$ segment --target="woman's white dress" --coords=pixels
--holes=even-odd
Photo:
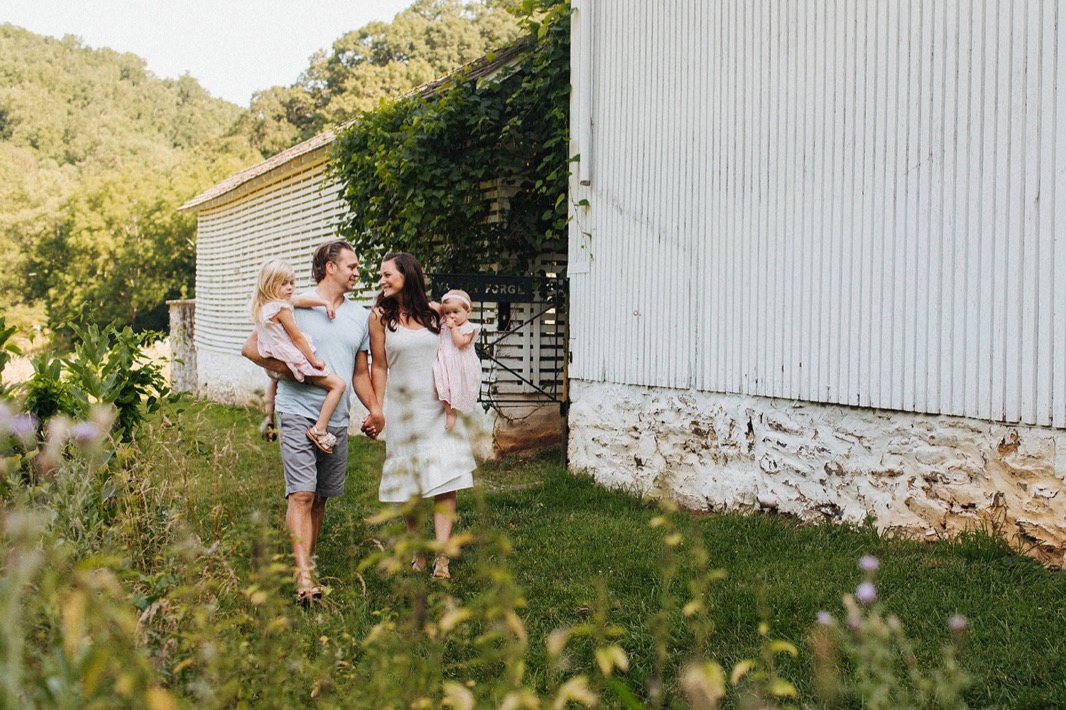
[[[378,499],[383,502],[403,502],[414,496],[430,497],[440,494],[472,487],[475,464],[466,431],[461,420],[450,430],[445,430],[445,412],[434,387],[433,368],[439,344],[439,336],[426,328],[414,329],[398,326],[394,332],[385,327],[385,349],[388,373],[384,405],[386,453]]]

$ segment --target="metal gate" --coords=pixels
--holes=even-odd
[[[427,274],[433,296],[438,300],[450,289],[461,289],[470,294],[473,310],[470,318],[483,326],[476,345],[483,372],[480,402],[500,413],[509,405],[528,405],[540,403],[558,403],[563,417],[567,412],[567,382],[568,344],[567,313],[568,280],[560,277],[520,277],[461,274]]]

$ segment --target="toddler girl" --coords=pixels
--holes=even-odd
[[[305,296],[294,297],[295,277],[293,269],[281,259],[270,259],[262,266],[258,279],[257,290],[251,304],[252,315],[256,325],[259,355],[284,361],[298,382],[308,381],[327,390],[318,420],[305,434],[323,452],[330,454],[337,438],[327,430],[329,420],[345,392],[345,383],[327,368],[327,364],[315,356],[310,337],[301,332],[295,321],[293,307],[309,308],[318,306],[325,307],[330,319],[335,315],[332,305],[323,299]],[[277,384],[272,374],[268,406],[272,424],[273,402]]]
[[[441,299],[441,320],[440,341],[437,356],[433,366],[434,379],[439,399],[443,401],[446,414],[445,429],[449,430],[454,426],[457,416],[456,411],[470,409],[477,400],[480,391],[481,365],[472,342],[482,327],[467,321],[471,311],[471,300],[467,293],[461,290],[450,290]]]

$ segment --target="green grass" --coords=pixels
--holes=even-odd
[[[553,677],[543,642],[554,629],[589,623],[600,610],[624,632],[620,641],[632,664],[621,680],[638,697],[644,697],[655,666],[655,637],[648,622],[667,604],[674,609],[668,618],[667,706],[682,706],[672,675],[692,654],[693,630],[675,609],[687,600],[687,585],[696,572],[691,553],[697,540],[707,550],[710,567],[726,569],[729,577],[710,586],[711,652],[727,669],[742,659],[757,657],[764,638],[757,632],[761,620],[770,623],[770,636],[795,643],[800,655],[780,661],[779,672],[798,687],[802,701],[812,701],[812,661],[807,639],[819,609],[842,617],[842,599],[863,577],[856,564],[861,555],[876,555],[882,564],[876,578],[881,604],[901,620],[922,664],[935,665],[950,635],[945,623],[952,614],[963,614],[970,622],[960,661],[974,680],[965,697],[971,707],[1066,708],[1066,575],[1045,569],[983,533],[935,544],[882,537],[871,527],[807,525],[782,516],[673,514],[670,519],[684,540],[676,549],[678,574],[664,597],[664,532],[649,525],[661,513],[657,504],[603,489],[562,467],[558,450],[485,464],[477,471],[478,488],[460,495],[458,532],[473,532],[478,539],[452,566],[453,582],[433,586],[405,575],[390,576],[373,567],[359,570],[360,562],[393,539],[394,529],[366,522],[379,511],[376,492],[384,445],[361,438],[351,439],[347,495],[329,505],[318,551],[319,572],[332,589],[325,603],[311,611],[292,610],[292,637],[286,643],[293,654],[324,654],[324,639],[349,638],[323,667],[344,668],[366,650],[360,643],[372,627],[387,617],[406,620],[425,589],[440,604],[473,604],[498,591],[485,576],[486,565],[505,565],[525,598],[520,614],[530,639],[526,670],[536,687],[549,688]],[[251,411],[196,402],[169,411],[144,439],[161,442],[152,463],[175,492],[183,521],[204,542],[227,539],[249,556],[232,562],[242,588],[255,567],[253,520],[258,513],[276,533],[268,544],[286,562],[283,525],[284,499],[277,445],[259,442],[254,429],[260,415]],[[444,674],[487,673],[468,644],[444,644]],[[579,639],[572,647],[571,673],[592,671],[592,641]],[[332,690],[337,698],[360,690],[354,679],[335,671]],[[508,556],[490,538],[501,532],[514,550]],[[223,600],[220,614],[236,613],[242,604]],[[607,708],[621,696],[606,696]]]

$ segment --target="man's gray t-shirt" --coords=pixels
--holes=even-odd
[[[326,363],[330,369],[345,382],[345,394],[329,421],[332,427],[348,427],[350,416],[352,382],[357,352],[369,350],[368,310],[345,298],[335,312],[336,317],[331,320],[327,315],[324,307],[294,309],[296,323],[302,332],[310,336],[316,355]],[[307,383],[279,380],[275,406],[276,411],[305,417],[311,419],[317,419],[326,395],[326,389]],[[301,295],[313,297],[320,297],[313,289]]]

